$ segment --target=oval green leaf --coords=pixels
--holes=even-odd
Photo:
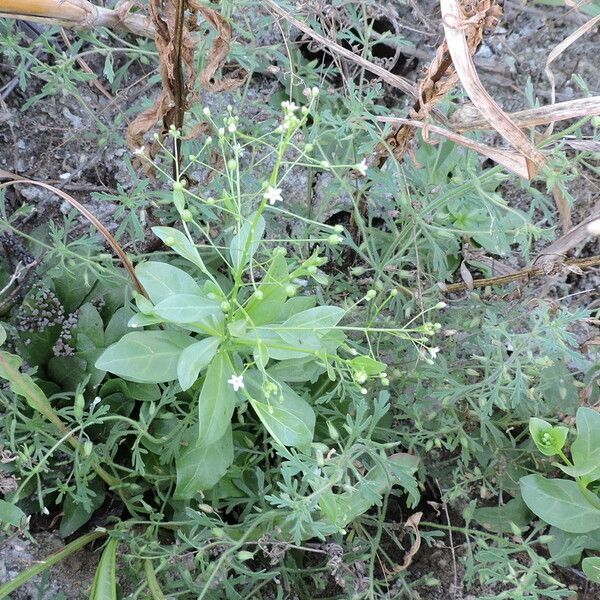
[[[212,337],[208,337],[185,348],[179,358],[177,366],[177,373],[179,382],[181,387],[184,391],[190,388],[198,378],[200,371],[209,364],[214,356],[221,341],[219,338]]]
[[[194,341],[191,337],[172,331],[140,331],[126,334],[116,343],[108,347],[96,361],[96,368],[112,373],[131,381],[142,383],[162,383],[177,380],[177,364],[182,351]]]
[[[530,510],[542,520],[563,530],[572,533],[587,533],[600,527],[600,509],[594,507],[586,498],[576,483],[572,481],[553,479],[547,479],[537,474],[533,474],[521,478],[520,483],[522,497]]]

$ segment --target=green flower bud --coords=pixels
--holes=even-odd
[[[186,209],[183,209],[180,214],[181,214],[182,221],[189,222],[193,220],[193,216],[190,210]]]
[[[225,313],[229,312],[231,308],[231,306],[229,302],[225,300],[226,301],[221,302],[220,307],[222,312]]]

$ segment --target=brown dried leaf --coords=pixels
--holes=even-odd
[[[473,103],[487,118],[491,126],[514,147],[518,150],[519,154],[513,157],[518,166],[513,170],[528,179],[532,178],[545,163],[545,159],[535,148],[529,139],[515,124],[497,104],[481,83],[473,62],[467,41],[465,29],[468,25],[458,0],[440,0],[443,26],[449,50],[454,66],[464,88]]]
[[[421,537],[419,529],[419,525],[423,512],[417,512],[410,516],[407,520],[404,525],[412,530],[415,536],[414,542],[404,556],[402,564],[398,565],[390,570],[384,566],[384,569],[388,575],[395,575],[407,569],[411,564],[414,557],[420,549],[421,543]]]
[[[529,174],[525,163],[521,154],[508,149],[501,149],[489,146],[456,133],[453,131],[429,124],[428,126],[429,132],[440,135],[455,142],[456,143],[471,149],[504,166],[511,171],[522,177],[527,178]],[[422,122],[414,120],[395,117],[376,117],[376,120],[384,122],[401,123],[411,125],[415,127],[422,128],[425,126]]]
[[[194,0],[189,0],[189,4],[192,9],[201,13],[206,20],[214,27],[217,32],[217,36],[208,54],[205,66],[203,70],[200,74],[200,82],[203,88],[212,92],[228,91],[236,88],[243,84],[247,75],[243,69],[238,69],[231,75],[215,81],[214,77],[216,72],[223,67],[230,50],[232,32],[231,27],[224,17],[214,9],[205,6]]]
[[[600,218],[600,203],[597,202],[589,217],[550,244],[546,246],[534,261],[534,266],[546,269],[565,256],[567,252],[594,235],[589,226]]]
[[[508,113],[508,117],[519,127],[532,127],[569,119],[587,116],[600,115],[600,96],[592,96],[563,102],[532,109],[525,110],[512,113]],[[461,132],[480,130],[493,129],[489,121],[481,117],[480,111],[470,104],[466,104],[457,111],[456,118],[451,119],[451,123],[456,131]]]
[[[465,284],[468,290],[470,291],[474,290],[473,277],[469,270],[465,261],[463,260],[460,266],[460,273],[461,277]]]
[[[568,232],[572,227],[571,210],[571,206],[565,198],[564,195],[558,187],[554,187],[552,191],[553,197],[559,213],[559,220],[563,233]]]

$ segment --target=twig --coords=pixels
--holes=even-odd
[[[547,269],[536,267],[530,267],[511,274],[489,278],[475,279],[472,283],[473,288],[480,288],[495,285],[504,285],[516,281],[544,275],[545,276],[551,275],[556,273],[556,271],[548,271]],[[568,269],[572,268],[574,273],[578,269],[582,270],[600,266],[600,256],[596,256],[579,259],[568,259],[559,265]],[[437,284],[445,293],[449,293],[461,291],[468,289],[468,285],[464,283],[446,284],[442,282]]]
[[[110,232],[92,213],[69,194],[49,184],[28,179],[18,179],[0,184],[0,190],[8,186],[20,184],[33,185],[41,187],[48,190],[57,195],[77,209],[86,219],[96,227],[116,253],[130,276],[138,292],[147,297],[146,292],[135,273],[134,267],[124,251]]]

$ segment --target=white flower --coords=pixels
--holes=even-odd
[[[596,219],[588,224],[587,228],[589,233],[593,235],[600,235],[600,219]]]
[[[359,172],[361,176],[365,176],[367,171],[368,166],[365,158],[363,158],[363,160],[359,163],[355,165],[354,164],[354,169]]]
[[[274,188],[273,186],[269,186],[264,194],[264,198],[268,200],[271,205],[273,205],[277,202],[283,200],[281,193],[283,191],[279,188]]]
[[[237,129],[237,127],[235,123],[229,123],[228,128],[228,130],[230,133],[234,133]]]
[[[428,348],[431,359],[435,359],[437,355],[440,351],[440,348],[438,347]]]
[[[283,108],[284,112],[287,112],[292,113],[298,110],[299,107],[293,102],[287,101],[285,101],[281,103],[281,107]]]
[[[142,147],[137,148],[133,151],[134,155],[144,155],[145,151],[145,146],[140,146]]]
[[[209,116],[211,115],[211,112],[209,107],[204,107],[203,110],[203,114],[208,117]]]
[[[245,386],[242,375],[232,375],[228,381],[226,382],[229,383],[233,388],[234,392],[236,392],[243,388],[245,388]]]

